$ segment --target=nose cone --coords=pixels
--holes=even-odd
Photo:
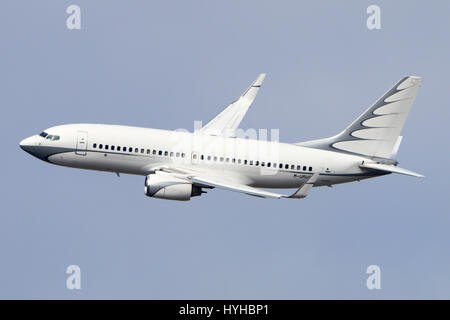
[[[35,141],[34,136],[33,136],[26,138],[21,141],[20,140],[19,146],[25,151],[27,151],[27,148],[30,147],[35,146]]]
[[[19,145],[21,149],[34,156],[37,148],[36,143],[36,136],[33,136],[26,138],[21,141],[20,141]]]
[[[36,135],[29,137],[20,141],[19,145],[21,149],[22,149],[31,155],[44,161],[49,161],[48,158],[52,155],[57,153],[60,152],[61,148],[57,148],[48,146],[41,146],[41,143],[39,143],[40,137]]]

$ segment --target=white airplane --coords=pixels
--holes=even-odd
[[[424,177],[417,173],[398,167],[395,159],[401,140],[400,133],[414,100],[422,79],[414,76],[404,77],[344,130],[335,136],[318,140],[296,143],[280,143],[276,141],[264,141],[237,137],[237,128],[254,100],[265,77],[262,73],[242,95],[202,128],[192,133],[116,125],[94,124],[72,124],[56,126],[20,141],[20,148],[40,159],[61,166],[112,172],[132,174],[145,176],[145,194],[150,197],[173,200],[189,200],[204,193],[204,189],[219,188],[265,198],[305,198],[313,186],[329,186],[395,173],[419,177]],[[264,190],[259,188],[297,188],[293,194],[285,195]]]

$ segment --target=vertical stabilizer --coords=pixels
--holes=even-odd
[[[422,77],[408,76],[402,79],[338,135],[329,138],[304,142],[295,144],[308,147],[358,154],[371,157],[388,158],[394,157],[398,149],[401,139],[399,139],[400,134],[422,81]]]

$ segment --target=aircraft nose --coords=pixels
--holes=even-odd
[[[27,138],[26,138],[21,141],[20,140],[19,146],[25,151],[27,151],[27,148],[35,145],[35,141],[34,136],[32,136]]]

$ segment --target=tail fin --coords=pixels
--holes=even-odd
[[[402,79],[391,89],[385,94],[344,130],[337,135],[329,138],[304,142],[295,144],[303,146],[349,153],[358,154],[371,157],[384,158],[394,158],[401,140],[400,134],[423,78],[412,76],[407,76]]]

